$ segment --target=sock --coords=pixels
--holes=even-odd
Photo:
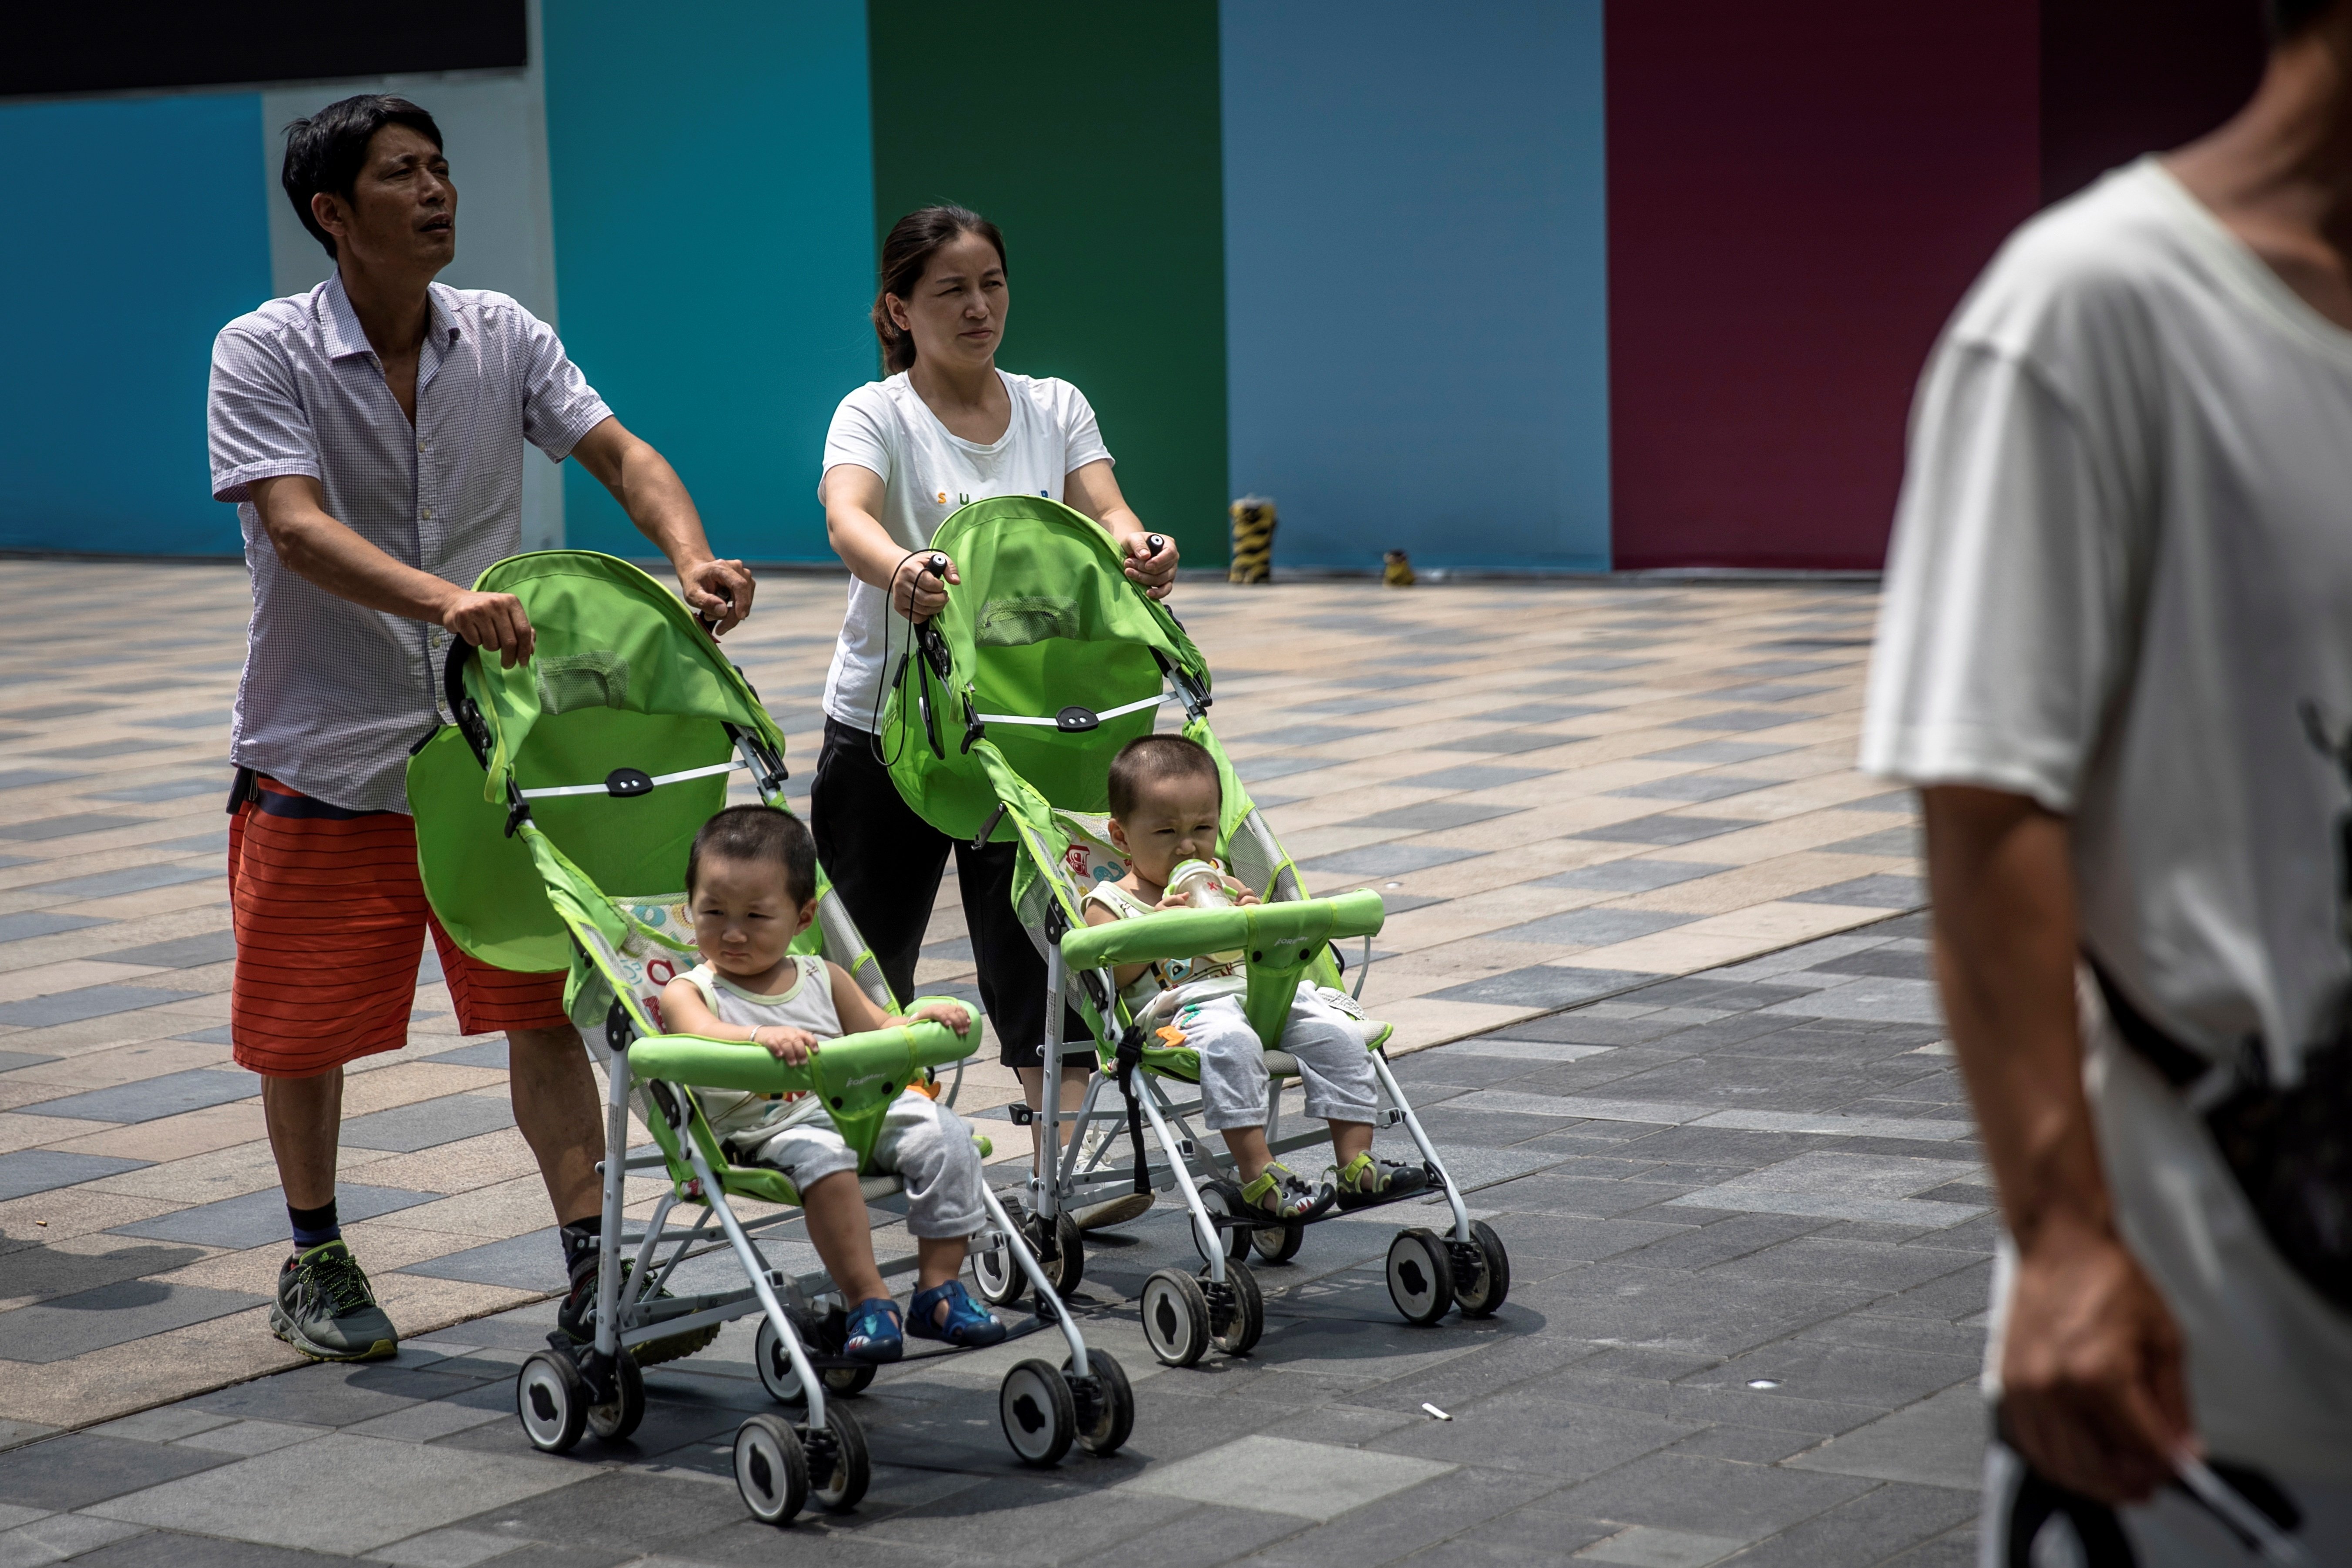
[[[601,1213],[562,1225],[560,1233],[569,1280],[575,1284],[585,1275],[593,1273],[596,1268],[601,1237]]]
[[[331,1197],[325,1205],[313,1208],[302,1208],[288,1205],[293,1245],[299,1253],[341,1238],[336,1201]]]

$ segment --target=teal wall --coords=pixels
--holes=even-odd
[[[0,250],[0,297],[10,301],[5,374],[0,382],[0,548],[74,550],[122,553],[236,554],[242,548],[235,510],[210,500],[205,408],[212,341],[223,324],[269,298],[270,266],[263,190],[245,175],[261,127],[256,94],[0,105],[0,165],[11,170],[12,237]]]
[[[840,396],[875,374],[873,338],[866,321],[875,271],[866,7],[862,0],[805,0],[785,6],[743,0],[662,8],[607,0],[555,0],[545,7],[545,85],[561,331],[572,356],[628,427],[660,449],[686,480],[719,552],[756,559],[831,560],[816,492],[824,433]],[[605,491],[574,464],[565,465],[566,537],[571,545],[643,556],[648,548]]]

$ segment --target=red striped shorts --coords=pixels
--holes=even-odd
[[[233,1053],[236,1063],[267,1077],[305,1077],[330,1070],[361,1056],[401,1048],[406,1042],[425,931],[434,940],[462,1033],[568,1027],[562,1003],[564,973],[524,973],[496,968],[462,952],[432,915],[419,877],[413,818],[395,812],[354,812],[315,800],[267,778],[257,778],[231,817],[228,859],[236,956],[231,994]]]

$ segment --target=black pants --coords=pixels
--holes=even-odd
[[[1045,1016],[1045,965],[1011,901],[1017,847],[995,842],[980,849],[935,829],[907,805],[875,752],[876,737],[828,717],[812,796],[812,827],[820,860],[873,952],[892,989],[902,1000],[912,996],[916,964],[950,847],[956,858],[961,899],[977,964],[982,1004],[998,1037],[1003,1063],[1016,1068],[1040,1067]],[[1079,1064],[1088,1061],[1086,1026],[1075,1013],[1065,1012],[1064,1039],[1076,1047]]]

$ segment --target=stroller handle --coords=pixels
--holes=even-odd
[[[1241,949],[1261,963],[1270,951],[1314,950],[1329,940],[1375,935],[1384,924],[1384,905],[1377,891],[1360,889],[1333,898],[1267,903],[1223,910],[1173,910],[1072,930],[1061,941],[1064,963],[1083,971],[1115,964],[1153,962]]]

